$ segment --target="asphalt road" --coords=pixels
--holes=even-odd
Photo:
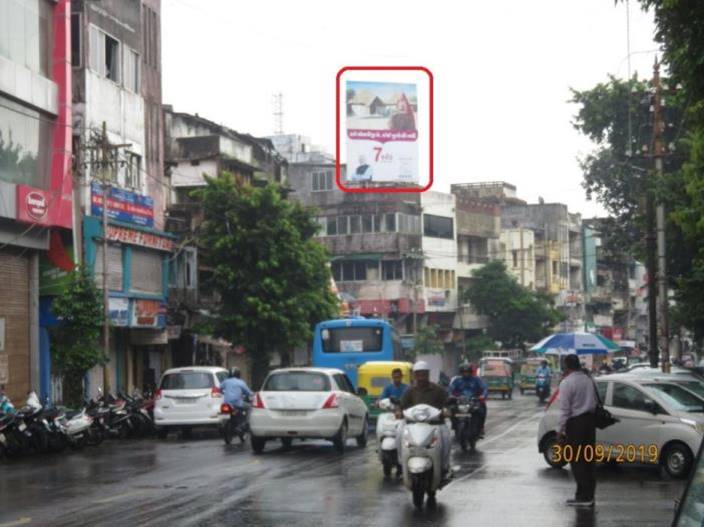
[[[517,395],[512,401],[490,400],[487,437],[473,454],[453,453],[456,479],[439,493],[437,510],[415,512],[409,494],[398,481],[384,481],[372,440],[365,450],[351,445],[343,456],[323,441],[296,443],[286,452],[277,444],[268,445],[264,454],[255,457],[246,446],[226,445],[212,434],[191,439],[112,441],[97,447],[58,456],[37,456],[0,464],[0,526],[126,526],[137,525],[160,526],[306,526],[412,525],[435,526],[619,526],[623,525],[656,526],[668,525],[673,516],[674,500],[680,496],[684,483],[670,480],[657,469],[642,467],[598,467],[597,507],[581,510],[566,507],[564,501],[575,492],[569,469],[550,470],[536,450],[536,434],[540,413],[535,397]]]

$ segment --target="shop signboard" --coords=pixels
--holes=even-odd
[[[166,307],[165,303],[159,300],[134,299],[133,304],[131,327],[165,327],[165,321]]]
[[[109,219],[127,223],[131,223],[145,227],[153,227],[154,221],[154,206],[152,197],[139,194],[126,190],[113,187],[109,187],[107,199],[107,215]],[[97,182],[91,182],[91,215],[98,217],[102,216],[103,198],[103,190],[101,184]]]
[[[112,325],[116,327],[124,327],[128,326],[129,318],[129,299],[125,298],[117,298],[111,297],[109,300],[109,317]]]

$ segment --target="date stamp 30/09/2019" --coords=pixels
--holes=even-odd
[[[552,446],[553,452],[553,460],[558,463],[585,462],[589,463],[593,462],[600,463],[605,462],[628,463],[657,463],[659,459],[659,450],[656,444],[633,444],[589,445],[556,444]]]

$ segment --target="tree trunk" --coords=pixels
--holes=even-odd
[[[269,355],[265,350],[257,349],[252,351],[251,359],[252,375],[252,390],[259,390],[269,371],[269,363],[270,359]]]
[[[70,408],[79,408],[83,405],[84,391],[84,379],[86,372],[73,370],[71,371],[64,372],[62,382],[63,404]]]

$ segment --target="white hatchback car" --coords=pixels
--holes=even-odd
[[[602,453],[611,453],[613,458],[619,457],[620,461],[651,462],[661,464],[668,474],[676,478],[685,478],[689,472],[704,435],[704,402],[693,393],[685,389],[663,391],[659,386],[647,386],[656,383],[647,378],[641,379],[631,376],[610,375],[595,379],[604,407],[621,421],[603,430],[597,429],[597,445],[603,445]],[[557,459],[555,447],[557,440],[556,430],[559,418],[559,393],[556,393],[540,422],[538,433],[538,448],[550,466],[560,468],[566,464],[564,459]],[[673,383],[667,385],[678,389]],[[635,449],[635,456],[630,455]]]
[[[344,452],[348,437],[354,437],[361,448],[367,444],[369,418],[366,404],[357,396],[349,379],[342,370],[323,368],[287,368],[272,371],[265,380],[260,391],[255,394],[250,416],[251,445],[254,453],[261,453],[268,439],[281,439],[285,447],[289,447],[293,438],[321,438],[331,440],[339,452]]]
[[[209,426],[220,426],[222,421],[228,417],[220,412],[220,408],[223,401],[223,395],[219,385],[228,377],[228,371],[220,367],[195,366],[169,369],[162,375],[160,386],[155,395],[154,419],[159,438],[164,438],[171,429],[181,429],[188,430],[192,427]]]

